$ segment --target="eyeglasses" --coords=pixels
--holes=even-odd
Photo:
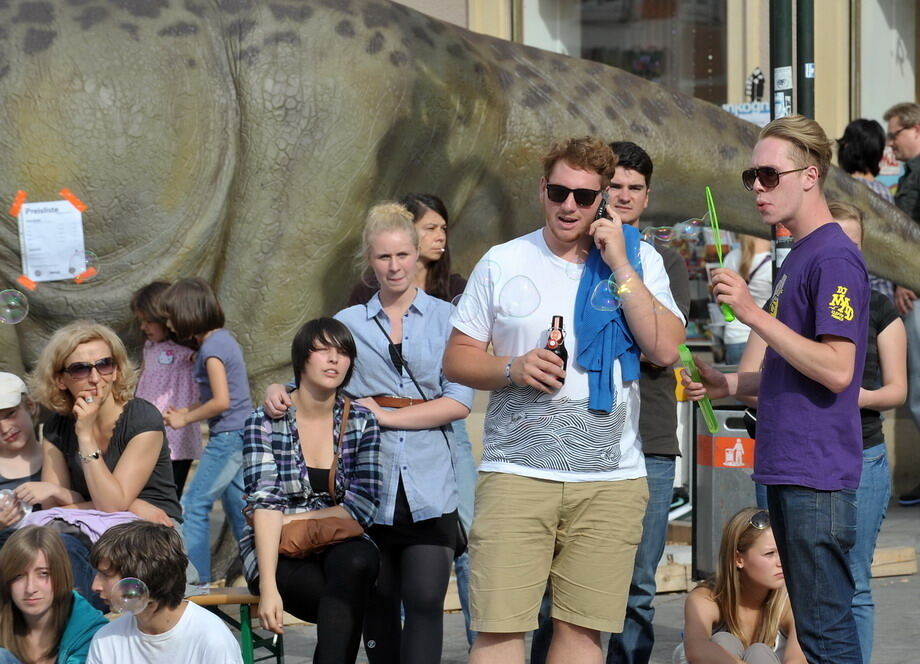
[[[755,180],[759,180],[762,186],[766,189],[771,189],[776,187],[779,183],[780,176],[790,173],[806,170],[806,167],[779,172],[774,168],[769,166],[748,169],[743,171],[741,175],[742,181],[745,187],[749,190],[753,190]]]
[[[80,380],[89,377],[94,367],[100,375],[110,375],[115,371],[116,365],[115,361],[113,357],[105,357],[93,363],[83,362],[76,362],[62,369],[62,372],[67,373],[75,380]]]
[[[770,527],[770,523],[769,512],[765,510],[760,510],[751,516],[749,522],[750,526],[758,530],[764,530]]]
[[[893,132],[886,132],[886,140],[889,142],[894,141],[901,132],[905,130],[911,128],[906,126],[900,128]]]
[[[567,200],[569,194],[573,194],[576,204],[581,207],[588,207],[593,205],[600,190],[584,189],[586,188],[571,189],[562,185],[552,184],[546,184],[546,190],[548,199],[555,203],[562,203]]]

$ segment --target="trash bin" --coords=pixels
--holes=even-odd
[[[697,443],[694,448],[693,485],[692,571],[695,579],[703,579],[713,574],[717,567],[722,528],[729,518],[741,508],[756,505],[755,485],[752,479],[754,456],[754,440],[749,438],[743,422],[743,406],[716,406],[714,410],[719,429],[713,434],[709,433],[701,412],[697,407],[694,422]]]

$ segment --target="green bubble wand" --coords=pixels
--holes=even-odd
[[[688,347],[684,344],[680,344],[678,348],[681,361],[694,382],[702,383],[702,379],[698,368]],[[697,402],[703,415],[707,428],[710,433],[716,433],[719,429],[718,423],[712,406],[711,401],[708,397],[704,397]]]
[[[720,268],[724,267],[721,240],[718,219],[710,187],[707,185],[705,189],[707,206],[710,224],[713,234]],[[735,320],[735,316],[730,306],[726,303],[721,303],[720,307],[723,317],[726,322],[731,322]]]

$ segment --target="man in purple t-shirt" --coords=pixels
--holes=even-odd
[[[725,375],[701,363],[702,385],[685,379],[690,397],[759,396],[758,423],[754,479],[766,485],[772,530],[778,546],[795,619],[798,639],[810,663],[861,664],[862,660],[851,604],[855,585],[848,564],[848,552],[854,543],[856,522],[856,493],[862,465],[861,424],[857,402],[866,346],[869,305],[868,275],[860,253],[831,217],[822,188],[831,159],[831,143],[817,123],[800,115],[774,120],[762,130],[748,169],[741,176],[746,187],[756,193],[757,210],[766,224],[787,226],[796,241],[775,280],[773,295],[762,310],[753,300],[742,277],[729,269],[715,270],[712,282],[717,301],[731,305],[737,317],[768,344],[762,371]]]

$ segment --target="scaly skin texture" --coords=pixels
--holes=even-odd
[[[0,0],[0,199],[5,209],[18,188],[28,192],[30,201],[57,200],[59,188],[68,187],[89,205],[85,220],[87,246],[101,257],[100,275],[82,286],[66,282],[43,283],[30,296],[31,312],[25,323],[0,328],[0,367],[18,372],[31,363],[54,328],[77,317],[95,318],[128,333],[130,293],[153,279],[199,274],[214,281],[233,331],[243,345],[255,389],[288,373],[289,341],[303,320],[338,310],[356,277],[351,261],[368,206],[413,190],[439,193],[451,209],[452,248],[458,270],[466,273],[489,246],[540,226],[537,192],[541,156],[553,139],[594,133],[607,140],[630,139],[644,146],[655,161],[653,205],[646,217],[669,223],[705,212],[704,185],[712,185],[724,228],[765,234],[749,193],[739,183],[756,137],[756,128],[710,105],[664,89],[616,69],[475,34],[384,0]],[[837,170],[826,185],[830,197],[848,200],[868,211],[866,250],[873,270],[920,289],[916,225]],[[0,280],[8,288],[21,270],[15,222],[0,225]]]

